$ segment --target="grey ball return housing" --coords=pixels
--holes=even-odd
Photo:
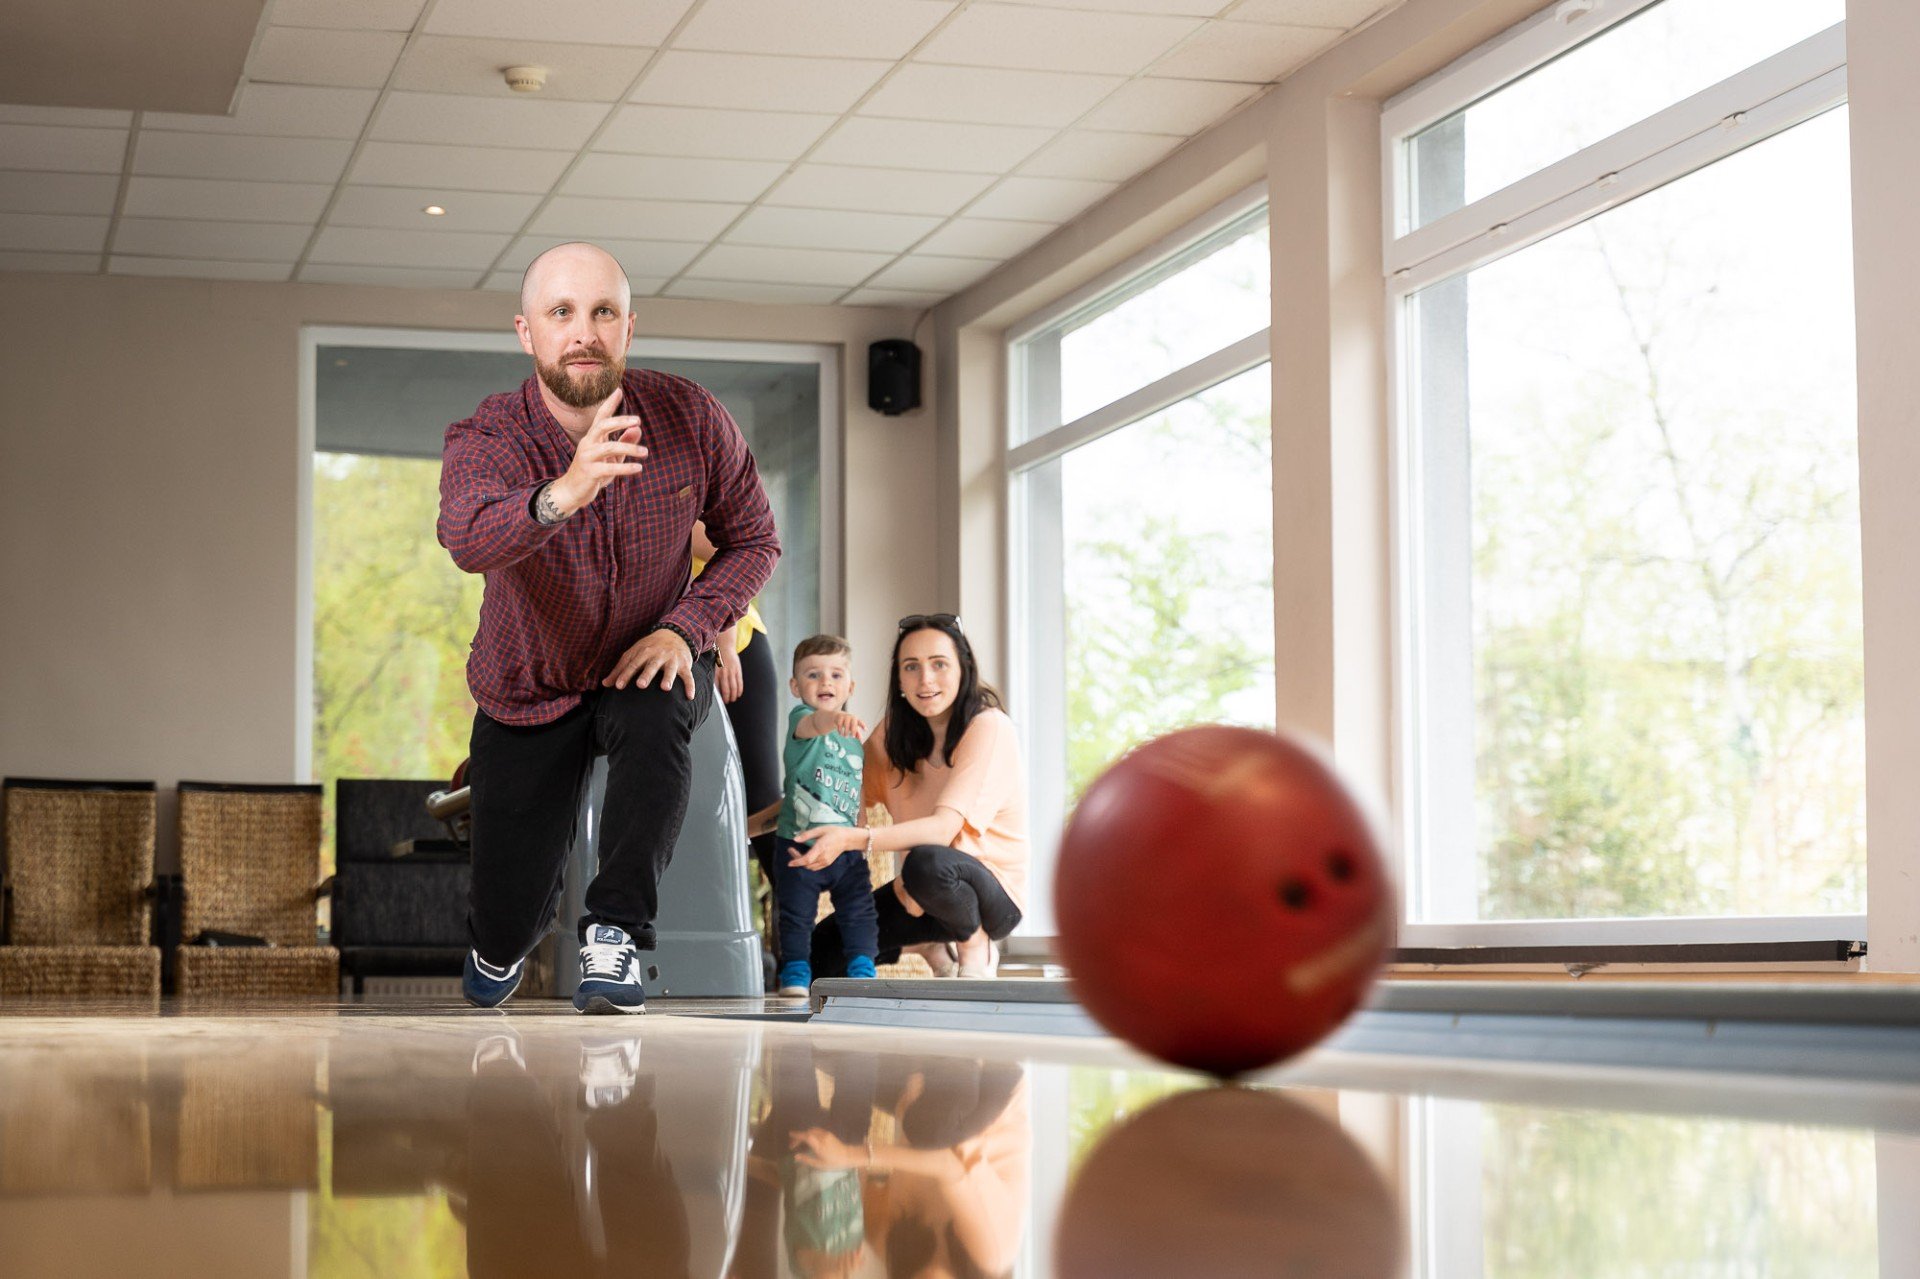
[[[717,701],[692,740],[693,787],[688,809],[671,863],[660,881],[656,950],[641,955],[648,995],[705,998],[760,995],[763,991],[760,940],[752,925],[746,810],[742,770],[729,719]],[[571,998],[580,977],[575,923],[583,912],[584,892],[598,865],[598,820],[606,792],[608,771],[605,757],[595,758],[583,810],[568,860],[556,931],[550,941],[558,995]]]

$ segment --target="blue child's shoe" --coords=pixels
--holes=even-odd
[[[779,997],[804,997],[808,995],[812,979],[810,964],[804,961],[792,961],[782,965],[777,981]]]

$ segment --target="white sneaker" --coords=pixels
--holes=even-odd
[[[645,1013],[645,996],[638,951],[626,931],[614,925],[594,924],[588,927],[580,950],[581,980],[572,1000],[577,1011],[595,1013]]]
[[[602,1044],[583,1044],[580,1075],[583,1101],[587,1109],[601,1109],[617,1105],[630,1097],[636,1082],[641,1052],[641,1041],[637,1038]]]

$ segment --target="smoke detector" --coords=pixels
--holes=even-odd
[[[548,67],[533,65],[517,65],[504,68],[503,75],[508,87],[516,93],[537,93],[543,89],[549,74]]]

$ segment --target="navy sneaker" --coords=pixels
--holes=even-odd
[[[513,994],[521,980],[525,964],[524,958],[505,968],[495,966],[482,959],[470,949],[464,965],[462,981],[463,995],[469,1003],[482,1008],[495,1008]]]
[[[645,1013],[645,997],[638,951],[627,933],[617,926],[597,923],[588,926],[580,949],[581,980],[573,1000],[576,1009],[584,1013]]]

